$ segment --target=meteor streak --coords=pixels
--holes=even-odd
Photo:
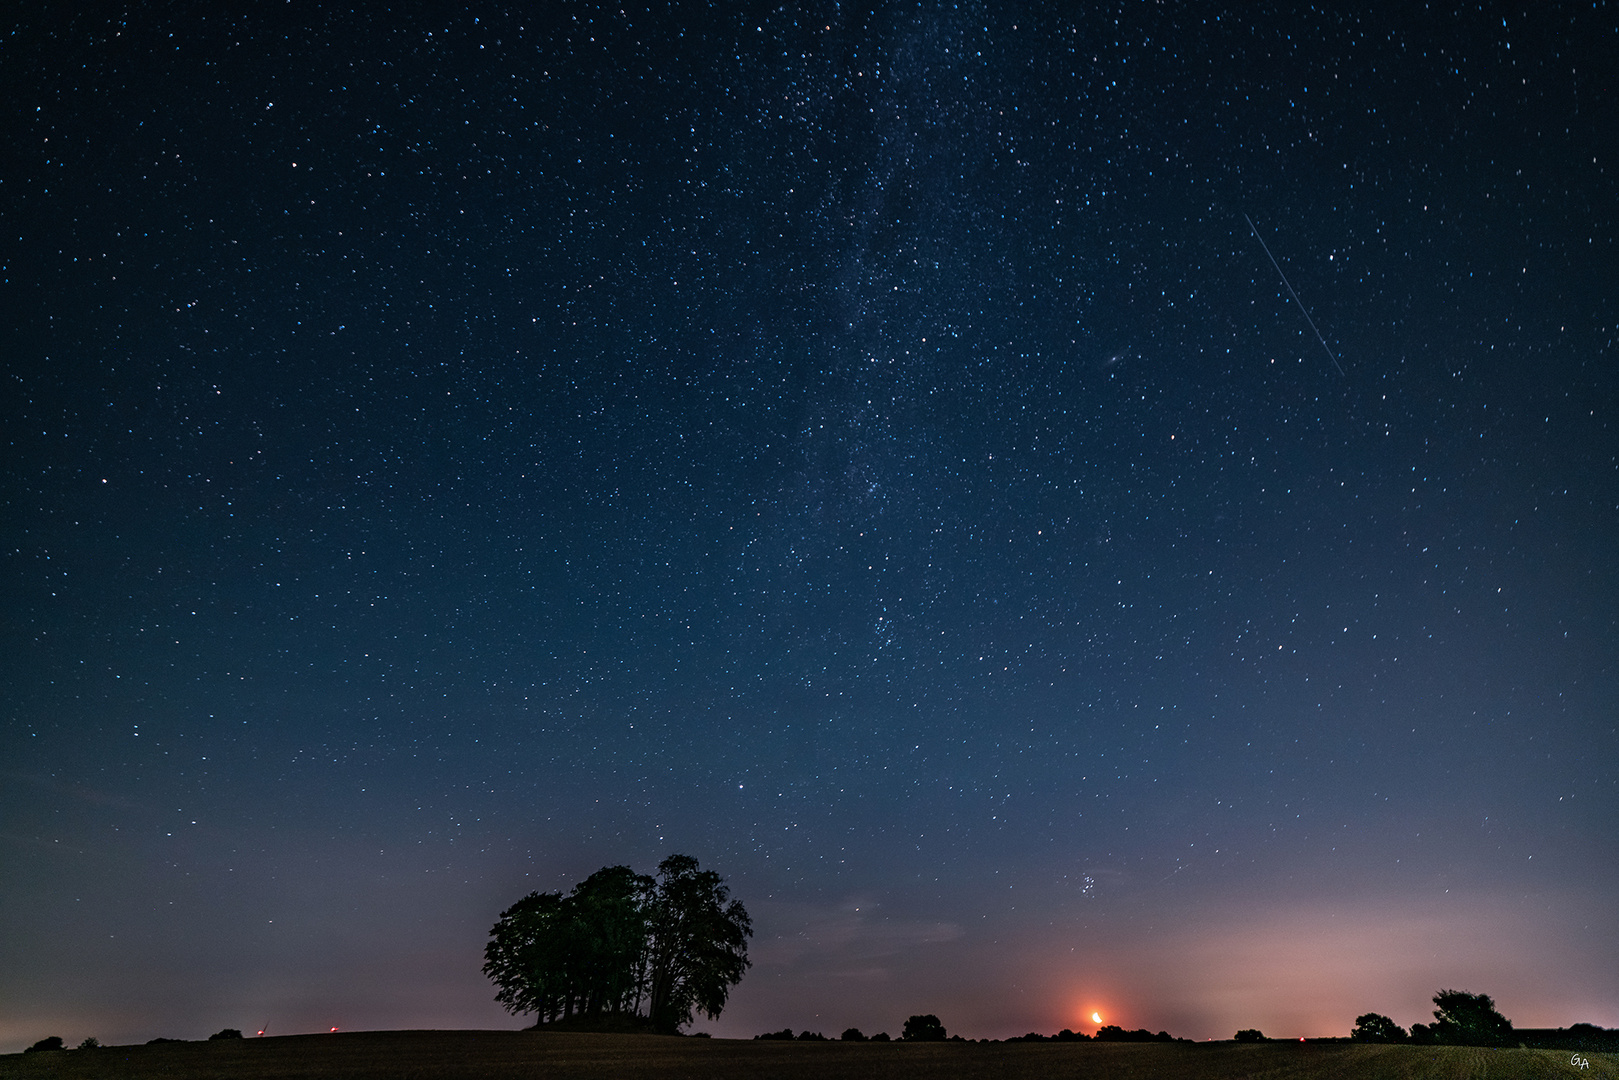
[[[1347,374],[1335,355],[1327,344],[1313,320],[1299,298],[1252,221],[1247,214],[1243,214],[1253,233],[1280,276],[1296,304],[1337,370],[1342,376]]]

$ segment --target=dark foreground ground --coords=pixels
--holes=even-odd
[[[405,1031],[344,1033],[0,1055],[0,1079],[29,1078],[169,1080],[260,1080],[302,1078],[325,1080],[587,1080],[772,1078],[910,1080],[1008,1080],[1061,1078],[1191,1080],[1262,1077],[1266,1080],[1461,1080],[1465,1078],[1619,1078],[1619,1054],[1441,1047],[1299,1044],[939,1043],[935,1044],[743,1041],[632,1035],[487,1031]]]

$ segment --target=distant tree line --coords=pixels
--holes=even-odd
[[[24,1053],[62,1050],[66,1049],[64,1039],[59,1036],[51,1036],[38,1041],[24,1050]],[[80,1050],[91,1050],[103,1048],[103,1044],[93,1035],[82,1040],[76,1047]],[[241,1031],[234,1029],[225,1029],[209,1037],[209,1041],[233,1038],[238,1039],[242,1038]],[[148,1041],[146,1045],[184,1042],[185,1040],[158,1037]]]
[[[600,869],[565,895],[560,892],[530,893],[500,915],[486,947],[484,971],[499,988],[495,998],[514,1014],[536,1012],[540,1023],[579,1021],[639,1021],[654,1030],[673,1033],[691,1021],[695,1010],[716,1018],[749,965],[746,940],[752,935],[751,919],[740,901],[733,900],[718,873],[700,870],[696,859],[676,854],[662,860],[655,878],[618,866]]]
[[[1093,1038],[1100,1041],[1135,1042],[1172,1042],[1176,1039],[1165,1031],[1160,1031],[1155,1034],[1143,1029],[1127,1031],[1116,1025],[1103,1025]]]
[[[926,1041],[947,1041],[947,1031],[935,1014],[918,1014],[910,1016],[904,1023],[900,1040],[913,1042]],[[805,1030],[795,1035],[790,1027],[777,1032],[770,1032],[755,1036],[756,1040],[830,1041],[822,1033]],[[885,1042],[892,1041],[885,1031],[869,1037],[858,1028],[852,1027],[844,1030],[838,1041],[862,1041]],[[962,1041],[959,1035],[954,1041]]]
[[[1118,1025],[1104,1025],[1092,1036],[1066,1028],[1051,1037],[1032,1032],[1006,1041],[1036,1042],[1047,1041],[1093,1041],[1116,1042],[1171,1042],[1191,1040],[1177,1039],[1166,1031],[1152,1032],[1146,1029],[1125,1030]]]
[[[1515,1029],[1509,1020],[1499,1013],[1490,995],[1445,989],[1433,995],[1434,1024],[1414,1024],[1409,1032],[1384,1014],[1368,1013],[1358,1016],[1348,1041],[1367,1043],[1501,1047],[1603,1051],[1619,1051],[1619,1029],[1609,1030],[1587,1023],[1577,1023],[1568,1028],[1546,1029]],[[1270,1042],[1258,1029],[1242,1029],[1233,1036],[1237,1042]],[[1342,1037],[1310,1041],[1337,1042]]]
[[[1517,1046],[1521,1042],[1529,1046],[1594,1050],[1619,1050],[1619,1032],[1584,1023],[1565,1029],[1516,1030],[1497,1010],[1490,995],[1447,989],[1434,994],[1434,1024],[1415,1024],[1409,1033],[1388,1017],[1373,1012],[1358,1016],[1350,1039],[1357,1042],[1473,1046]],[[1112,1024],[1101,1026],[1093,1037],[1067,1028],[1049,1036],[1034,1032],[1009,1038],[1005,1042],[1095,1041],[1148,1043],[1191,1042],[1171,1035],[1167,1031],[1127,1030]],[[946,1039],[945,1029],[935,1015],[912,1015],[905,1024],[902,1041],[926,1041]],[[825,1040],[827,1036],[807,1030],[795,1035],[791,1028],[755,1036],[759,1039]],[[1236,1042],[1271,1042],[1258,1028],[1245,1028],[1234,1033]],[[839,1037],[844,1041],[868,1041],[859,1028],[849,1028]],[[869,1040],[888,1041],[885,1032]]]
[[[1165,1031],[1153,1033],[1145,1029],[1125,1030],[1116,1025],[1104,1025],[1094,1037],[1065,1028],[1054,1035],[1048,1036],[1033,1032],[1003,1040],[1007,1042],[1085,1041],[1138,1042],[1191,1042],[1186,1039],[1177,1039]],[[899,1041],[914,1042],[937,1041],[968,1041],[959,1036],[949,1036],[936,1014],[918,1014],[910,1017],[905,1021]],[[805,1030],[795,1035],[791,1028],[755,1036],[755,1040],[827,1041],[827,1037],[819,1032]],[[840,1037],[840,1041],[891,1041],[886,1032],[868,1037],[857,1028],[847,1028]],[[975,1040],[979,1042],[992,1042],[1001,1040]]]
[[[1497,1011],[1493,999],[1488,995],[1445,989],[1437,992],[1433,997],[1435,1022],[1430,1025],[1415,1023],[1409,1033],[1388,1017],[1374,1012],[1358,1016],[1350,1038],[1356,1042],[1387,1043],[1410,1042],[1423,1045],[1515,1046],[1517,1042],[1511,1022]]]

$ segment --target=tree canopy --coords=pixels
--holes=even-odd
[[[1435,1023],[1428,1028],[1432,1038],[1441,1044],[1480,1046],[1513,1046],[1512,1024],[1496,1010],[1494,1001],[1489,995],[1453,990],[1441,990],[1433,996]]]
[[[715,872],[700,870],[696,859],[673,854],[660,863],[655,879],[622,866],[602,868],[565,895],[559,892],[531,893],[502,913],[486,946],[484,971],[497,986],[496,999],[514,1014],[536,1012],[541,1023],[580,1018],[641,1019],[657,1030],[672,1032],[691,1022],[695,1010],[716,1018],[748,966],[746,940],[752,933],[750,917]]]
[[[933,1014],[911,1015],[904,1023],[901,1039],[907,1041],[944,1041],[947,1037],[946,1030],[937,1016]]]
[[[1407,1037],[1407,1032],[1389,1017],[1374,1013],[1367,1013],[1356,1018],[1356,1025],[1351,1034],[1351,1039],[1358,1042],[1391,1043],[1404,1042]]]

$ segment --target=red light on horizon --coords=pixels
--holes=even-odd
[[[333,1033],[337,1032],[340,1029],[336,1026],[330,1027],[330,1032]]]

